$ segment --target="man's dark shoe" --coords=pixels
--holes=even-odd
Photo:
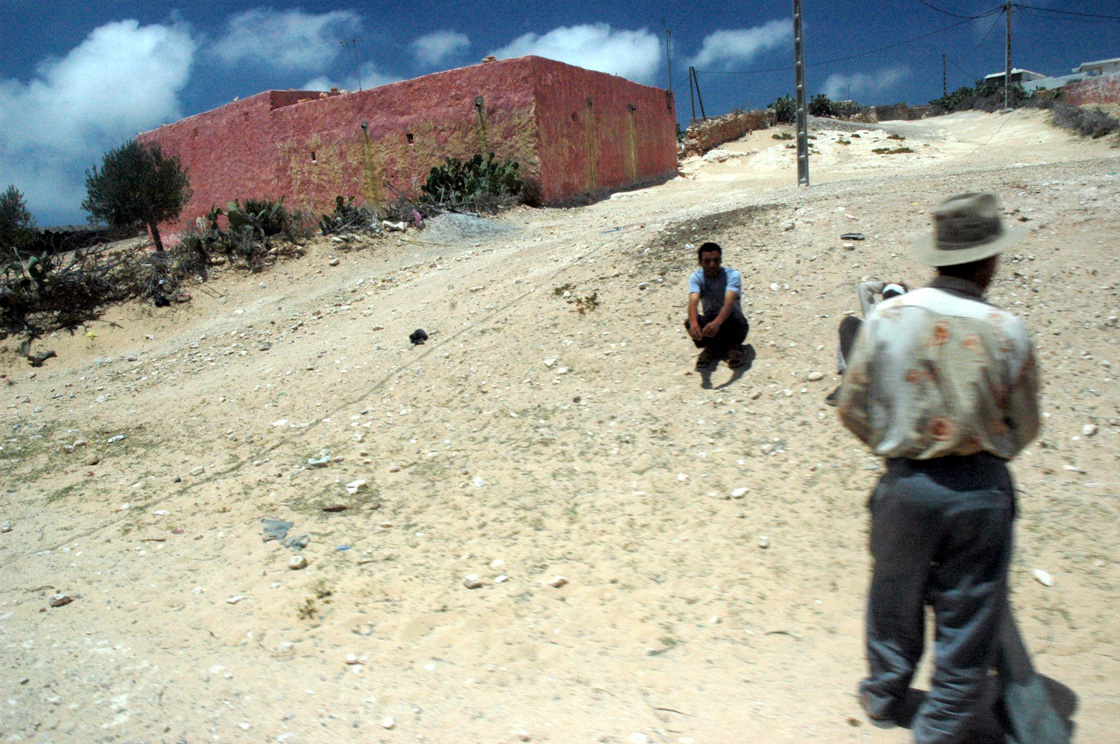
[[[870,702],[870,697],[867,692],[862,692],[859,696],[860,703],[868,719],[875,727],[883,729],[889,729],[897,727],[897,722],[892,718],[876,714],[871,711]]]
[[[833,406],[837,406],[841,395],[842,386],[837,386],[825,399],[826,404]]]
[[[702,369],[707,368],[718,362],[718,360],[713,352],[709,349],[703,349],[698,356],[696,360],[696,369]]]
[[[733,348],[728,353],[726,358],[728,366],[733,369],[736,369],[740,367],[744,364],[744,356],[742,350],[739,348]]]

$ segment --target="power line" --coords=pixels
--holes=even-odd
[[[971,18],[901,42],[855,54],[831,59],[806,65],[806,67],[817,67],[858,58],[892,49],[925,39],[966,24],[975,20]],[[789,65],[783,67],[741,71],[696,70],[697,73],[712,74],[737,75],[762,74],[787,71],[795,69]],[[1002,14],[1003,10],[1001,6],[977,18],[982,18],[994,14]]]
[[[947,11],[933,5],[925,0],[917,0],[920,4],[945,15],[956,18],[968,20],[974,20],[985,17],[989,14],[987,13],[969,16],[965,15],[961,15]]]
[[[963,59],[970,56],[985,42],[999,22],[1003,15],[1003,11],[1002,8],[996,17],[992,25],[978,43],[967,53],[961,58]]]
[[[700,5],[705,0],[697,0],[692,5],[679,19],[674,22],[670,28],[676,28],[686,20]]]
[[[1114,20],[1120,20],[1120,16],[1083,13],[1071,11],[1065,11],[1020,4],[1014,4],[1012,7],[1045,13],[1093,19]]]

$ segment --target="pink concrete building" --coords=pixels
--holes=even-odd
[[[538,57],[524,57],[478,64],[357,92],[268,91],[142,134],[139,140],[159,143],[165,153],[177,155],[188,170],[193,196],[180,218],[180,226],[233,199],[285,197],[285,204],[318,212],[331,211],[336,196],[355,197],[355,203],[384,203],[400,193],[416,194],[431,168],[448,156],[465,157],[493,152],[499,160],[514,159],[521,163],[522,174],[535,181],[544,204],[561,204],[646,182],[669,178],[676,173],[676,111],[671,92]]]

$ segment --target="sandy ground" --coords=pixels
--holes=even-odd
[[[835,328],[844,314],[858,309],[855,284],[872,275],[922,284],[930,273],[907,257],[909,242],[927,230],[929,207],[952,192],[992,189],[1029,234],[1006,258],[990,299],[1024,317],[1035,335],[1045,381],[1043,434],[1012,466],[1021,490],[1012,601],[1037,668],[1075,696],[1075,741],[1112,744],[1120,714],[1120,570],[1116,555],[1120,510],[1118,336],[1120,150],[1051,129],[1035,111],[1006,116],[970,113],[858,132],[815,132],[812,188],[796,188],[793,152],[769,130],[728,145],[725,162],[687,161],[677,180],[577,209],[516,210],[472,235],[434,229],[353,249],[327,240],[261,274],[226,273],[192,289],[192,303],[164,309],[129,304],[77,333],[43,340],[58,356],[36,371],[7,351],[0,358],[0,518],[11,525],[0,537],[0,742],[905,742],[908,732],[872,729],[863,720],[853,691],[864,670],[861,615],[868,576],[866,496],[880,469],[822,402],[835,384]],[[694,244],[711,238],[725,245],[725,264],[742,270],[754,361],[746,372],[699,375],[682,324]],[[263,517],[293,522],[288,538],[308,537],[302,550],[264,539]],[[407,336],[420,327],[431,336],[413,349]],[[74,597],[69,605],[49,606],[56,592]],[[845,244],[840,235],[853,230],[868,239]]]

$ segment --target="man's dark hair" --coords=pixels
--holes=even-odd
[[[989,257],[981,260],[958,264],[936,267],[937,273],[942,276],[949,276],[966,280],[972,280],[981,272],[988,267],[984,265],[992,261],[993,257]]]
[[[697,256],[698,260],[702,260],[702,254],[708,252],[716,252],[722,255],[722,249],[720,245],[714,242],[709,241],[701,244],[697,251]]]

